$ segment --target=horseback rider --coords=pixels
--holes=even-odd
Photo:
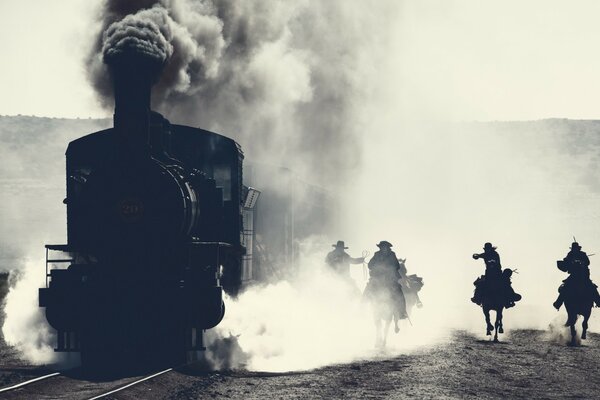
[[[600,307],[600,295],[596,286],[591,280],[589,266],[590,263],[588,255],[584,252],[578,242],[574,241],[568,254],[563,260],[558,262],[558,267],[564,272],[568,272],[569,276],[559,288],[559,295],[553,306],[558,310],[562,306],[564,299],[563,297],[566,292],[576,291],[582,289],[588,292],[595,302],[596,306]]]
[[[395,320],[400,319],[404,319],[408,317],[406,310],[406,301],[400,283],[402,278],[401,273],[401,267],[395,253],[391,250],[392,244],[387,241],[382,241],[376,245],[381,249],[375,252],[368,264],[370,279],[365,293],[369,293],[379,288],[383,288],[389,290],[392,296],[395,306],[395,310],[394,314]]]
[[[336,244],[332,245],[335,249],[328,253],[325,260],[328,266],[332,268],[336,272],[341,275],[347,278],[350,278],[350,264],[361,264],[365,261],[365,257],[353,258],[343,250],[349,249],[345,245],[344,241],[339,240]]]
[[[490,290],[494,285],[498,285],[504,293],[506,300],[506,308],[514,307],[516,301],[520,300],[521,296],[515,293],[511,285],[510,278],[512,274],[512,270],[508,269],[503,272],[501,266],[500,257],[494,246],[490,243],[486,242],[483,247],[484,252],[479,254],[472,254],[475,260],[482,258],[486,266],[485,274],[474,282],[475,287],[475,292],[471,301],[476,304],[481,305],[486,292]]]

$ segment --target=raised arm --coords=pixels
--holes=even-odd
[[[349,258],[349,262],[352,264],[362,264],[364,262],[365,258],[363,257],[356,258],[350,257]]]

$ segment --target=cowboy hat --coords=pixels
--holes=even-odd
[[[345,245],[344,241],[339,240],[338,242],[337,240],[337,243],[332,245],[332,247],[339,248],[348,249],[348,247],[345,247]]]

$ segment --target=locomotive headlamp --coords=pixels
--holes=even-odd
[[[251,209],[255,207],[256,203],[261,192],[258,190],[254,188],[250,187],[248,187],[248,191],[244,202],[243,207],[247,209]]]

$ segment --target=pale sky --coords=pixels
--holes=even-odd
[[[568,1],[543,0],[515,1],[449,0],[415,0],[399,2],[401,17],[390,33],[391,43],[386,65],[382,65],[378,76],[382,99],[402,114],[433,114],[455,120],[519,120],[555,117],[578,118],[600,118],[600,30],[600,2],[592,0]],[[94,30],[94,11],[99,1],[81,0],[0,0],[0,51],[2,58],[0,65],[0,115],[29,115],[67,117],[110,116],[110,112],[101,110],[85,77],[84,56]]]

